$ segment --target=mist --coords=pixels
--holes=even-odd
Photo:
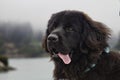
[[[82,11],[86,13],[92,18],[95,20],[102,22],[108,26],[109,27],[110,27],[113,32],[113,34],[118,34],[118,33],[120,30],[120,18],[119,14],[120,8],[120,1],[118,0],[68,0],[70,1],[66,0],[0,0],[0,21],[3,22],[17,22],[22,23],[27,22],[31,24],[35,30],[40,30],[45,31],[47,24],[47,23],[49,19],[52,14],[63,10],[77,10]]]

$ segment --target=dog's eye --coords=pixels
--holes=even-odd
[[[67,27],[66,30],[66,32],[73,32],[74,31],[73,28],[69,27]]]

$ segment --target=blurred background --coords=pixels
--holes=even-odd
[[[52,77],[52,71],[54,67],[53,63],[48,60],[50,60],[47,53],[45,53],[41,45],[42,45],[43,36],[45,35],[45,30],[49,19],[52,14],[63,10],[77,10],[82,11],[86,13],[93,19],[101,22],[107,25],[112,30],[112,34],[110,40],[108,41],[110,44],[111,49],[114,50],[119,51],[120,49],[120,0],[0,0],[0,80],[53,80]],[[9,70],[13,70],[14,71],[9,71]]]

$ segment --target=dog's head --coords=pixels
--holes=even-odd
[[[74,11],[63,11],[55,14],[53,14],[48,23],[48,28],[47,26],[46,34],[44,42],[44,46],[47,52],[48,52],[52,55],[50,56],[58,56],[57,58],[61,59],[65,64],[69,64],[72,60],[72,56],[79,54],[79,55],[84,54],[89,54],[91,52],[98,52],[103,51],[103,50],[108,44],[107,45],[107,40],[109,36],[109,31],[102,23],[94,21],[88,16],[82,12]]]

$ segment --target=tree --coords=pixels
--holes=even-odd
[[[5,53],[5,49],[3,48],[4,42],[4,40],[1,34],[0,35],[0,55],[1,55]]]
[[[8,39],[11,39],[11,43],[12,42],[18,47],[29,44],[31,42],[33,34],[32,28],[30,24],[24,24],[22,25],[18,25],[18,26],[13,29],[15,30],[11,33],[11,37]]]

